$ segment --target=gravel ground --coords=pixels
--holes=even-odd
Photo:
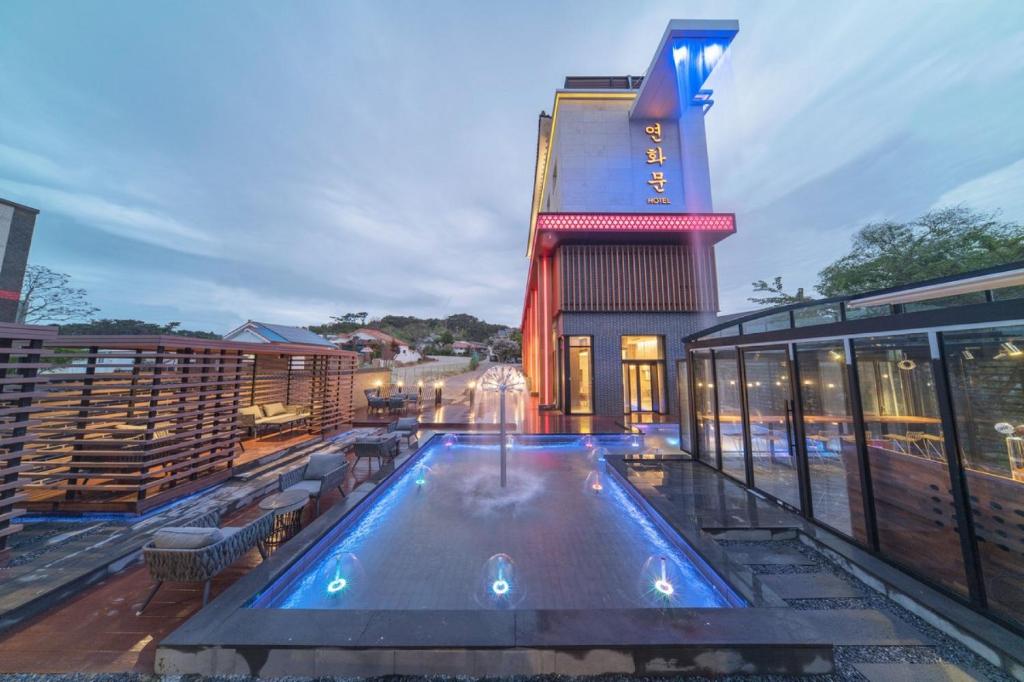
[[[847,680],[866,680],[853,666],[854,663],[936,663],[943,662],[958,665],[986,680],[1001,682],[1014,682],[1011,677],[975,654],[960,643],[935,628],[890,599],[868,587],[817,551],[798,540],[760,542],[734,541],[717,541],[724,548],[751,549],[766,546],[799,554],[814,561],[812,566],[751,565],[751,570],[756,574],[821,573],[837,576],[863,593],[864,597],[852,599],[800,599],[786,600],[789,607],[799,609],[842,608],[871,608],[888,613],[912,625],[934,642],[937,646],[883,646],[835,647],[836,679]]]

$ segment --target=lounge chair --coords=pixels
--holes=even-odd
[[[239,423],[245,428],[249,429],[254,437],[258,437],[261,431],[273,430],[280,431],[308,421],[311,415],[306,407],[301,405],[286,405],[280,401],[261,405],[255,405],[239,409]]]
[[[387,398],[388,410],[389,412],[394,414],[404,412],[406,401],[405,397],[401,395],[398,395]]]
[[[343,452],[332,452],[312,454],[306,464],[279,475],[278,486],[280,491],[299,489],[306,491],[316,504],[316,513],[319,517],[321,497],[332,488],[337,488],[344,497],[343,483],[349,466]]]
[[[368,405],[369,411],[383,412],[388,409],[388,401],[386,398],[376,397],[368,397]]]
[[[210,512],[181,526],[165,527],[157,531],[152,540],[143,547],[143,554],[151,576],[156,582],[136,614],[142,613],[165,581],[178,582],[203,583],[203,607],[208,603],[211,579],[254,547],[258,549],[263,559],[267,557],[262,543],[273,527],[273,513],[268,513],[244,526],[231,526],[219,528],[219,512]]]

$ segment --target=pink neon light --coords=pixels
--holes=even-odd
[[[0,290],[0,299],[16,301],[20,300],[20,292],[16,291],[8,290]]]
[[[571,213],[540,213],[537,217],[537,230],[583,231],[643,231],[647,232],[678,231],[707,232],[735,232],[735,218],[733,214],[655,214]]]

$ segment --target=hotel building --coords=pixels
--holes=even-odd
[[[714,323],[718,306],[714,244],[736,231],[733,214],[713,212],[704,119],[713,104],[705,83],[739,29],[735,21],[671,21],[643,77],[569,77],[555,95],[553,112],[539,117],[536,168],[527,253],[530,263],[522,319],[524,368],[542,407],[570,414],[624,415],[635,421],[678,413],[674,359],[683,355],[682,338]]]

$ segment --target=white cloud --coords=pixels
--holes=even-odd
[[[1016,221],[1024,221],[1024,158],[1011,164],[958,186],[946,192],[935,201],[932,208],[938,208],[960,204],[981,210],[1001,210],[1004,218]]]

